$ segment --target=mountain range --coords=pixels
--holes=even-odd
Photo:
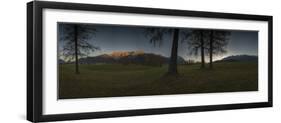
[[[224,58],[220,60],[214,61],[217,62],[257,62],[258,60],[258,56],[250,55],[231,55],[233,56],[229,56]]]
[[[92,57],[88,57],[79,59],[79,63],[84,64],[90,64],[109,63],[115,63],[128,64],[132,63],[136,64],[155,65],[159,65],[166,64],[169,62],[169,58],[161,55],[150,53],[146,53],[142,51],[128,51],[130,52],[124,51],[116,51],[109,54],[104,54]],[[178,64],[184,64],[185,62],[185,61],[182,57],[178,56],[178,61],[177,59]]]
[[[167,57],[161,55],[150,53],[146,53],[142,51],[115,51],[109,54],[103,54],[101,55],[88,57],[84,58],[80,58],[79,61],[80,64],[111,64],[115,63],[128,64],[135,64],[154,65],[160,66],[163,64],[168,64],[170,59]],[[248,55],[232,55],[234,56],[229,56],[219,60],[213,62],[232,62],[245,61],[249,61],[253,62],[258,61],[258,56]],[[178,56],[177,63],[178,64],[186,64],[187,62],[180,56]],[[64,60],[60,59],[59,58],[59,63],[61,64],[65,63]]]

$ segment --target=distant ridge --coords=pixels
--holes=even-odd
[[[217,62],[243,62],[241,61],[246,62],[248,62],[246,61],[251,62],[257,62],[258,60],[258,56],[252,55],[231,55],[233,56],[229,56],[224,58],[220,60],[214,61]]]
[[[136,50],[138,51],[115,51],[110,54],[106,54],[114,58],[119,58],[129,56],[129,55],[134,56],[141,55],[145,54],[145,52],[141,50]]]
[[[156,66],[169,63],[169,58],[161,55],[150,53],[145,53],[144,51],[138,50],[140,51],[115,51],[111,53],[105,54],[100,55],[91,57],[81,58],[79,59],[79,63],[82,64],[104,64],[102,63],[110,64],[114,63],[129,64],[137,64],[152,65]],[[178,56],[177,64],[183,64],[186,62],[182,57]],[[62,63],[66,63],[64,62],[59,62]]]

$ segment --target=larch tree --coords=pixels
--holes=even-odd
[[[218,30],[210,30],[209,33],[209,39],[208,43],[209,47],[208,46],[209,58],[210,56],[209,61],[210,59],[209,64],[209,68],[212,69],[213,67],[213,57],[214,55],[223,54],[227,52],[226,48],[228,44],[229,38],[229,37],[231,34],[231,32],[230,31]]]
[[[172,35],[172,40],[171,38],[172,46],[170,58],[168,70],[167,74],[170,75],[177,75],[178,73],[177,67],[178,49],[178,45],[180,34],[180,29],[176,28],[172,29],[168,28],[156,28],[150,27],[152,28],[146,28],[145,30],[145,34],[147,38],[148,36],[150,43],[152,43],[155,47],[157,43],[159,47],[160,45],[161,47],[161,43],[162,45],[164,39],[164,35],[167,34]]]
[[[58,24],[60,34],[59,37],[60,42],[63,42],[63,51],[62,49],[64,59],[68,61],[74,61],[75,63],[75,73],[78,74],[80,73],[79,68],[79,58],[87,56],[92,52],[93,52],[100,49],[99,47],[95,46],[88,41],[92,40],[95,35],[97,30],[91,25],[83,24]]]
[[[184,38],[187,43],[190,55],[193,55],[198,56],[200,51],[201,59],[201,68],[205,68],[205,55],[207,43],[205,42],[208,40],[208,36],[210,35],[207,35],[208,31],[207,30],[199,29],[193,29],[191,30],[185,34],[184,35],[185,38]]]

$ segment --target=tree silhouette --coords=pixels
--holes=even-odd
[[[68,61],[75,61],[75,73],[78,74],[79,74],[79,58],[87,56],[90,52],[93,52],[100,49],[99,47],[95,46],[88,42],[89,39],[92,39],[96,32],[96,30],[93,26],[84,24],[59,24],[59,29],[62,33],[59,38],[59,40],[64,42],[63,53],[64,58]]]
[[[150,43],[152,43],[155,47],[158,42],[158,46],[161,46],[165,34],[172,34],[172,46],[170,59],[169,64],[168,70],[167,74],[170,75],[176,75],[178,74],[177,67],[178,48],[179,34],[179,29],[177,28],[173,29],[163,28],[146,28],[145,30],[145,34],[149,39],[150,37]]]
[[[205,35],[209,32],[207,30],[197,29],[193,29],[191,30],[185,34],[184,33],[185,39],[185,41],[187,41],[189,52],[192,55],[198,56],[200,50],[201,60],[201,68],[205,68],[205,55],[206,49],[205,51],[206,47],[206,40],[208,40],[208,35]]]
[[[209,61],[210,60],[209,66],[212,70],[213,66],[213,55],[222,54],[228,52],[226,51],[226,47],[228,44],[228,39],[229,41],[228,37],[232,34],[231,33],[230,31],[216,30],[210,30],[209,33],[209,47],[208,49],[210,59],[209,57]]]

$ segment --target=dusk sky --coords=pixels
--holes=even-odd
[[[144,28],[142,27],[129,26],[111,25],[90,25],[94,26],[97,31],[96,33],[89,41],[92,45],[100,47],[101,50],[90,54],[89,56],[95,56],[107,53],[110,53],[114,51],[132,51],[141,50],[147,53],[151,53],[158,54],[168,57],[170,56],[172,43],[172,38],[171,34],[165,34],[162,45],[160,46],[157,45],[155,46],[149,42],[149,38],[145,37],[144,32]],[[214,60],[217,60],[227,56],[236,55],[240,55],[244,54],[249,55],[258,55],[258,31],[231,31],[231,35],[229,37],[229,42],[227,46],[227,53],[219,56],[214,56]],[[186,60],[190,60],[190,59],[198,61],[200,57],[190,56],[189,54],[188,47],[187,43],[183,43],[179,42],[178,51],[178,55],[182,57]],[[59,44],[59,49],[62,49],[64,40],[60,40],[58,44]],[[58,35],[63,35],[64,32],[59,28]],[[205,60],[208,60],[207,56]]]

